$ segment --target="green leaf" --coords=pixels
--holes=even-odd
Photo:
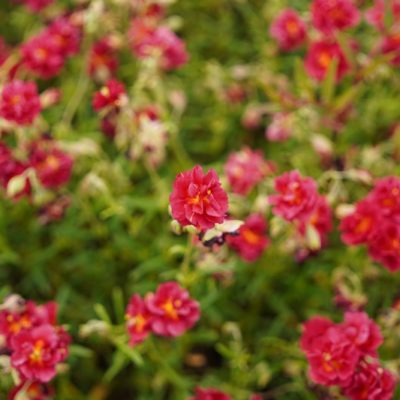
[[[330,105],[331,102],[334,95],[336,84],[336,78],[338,61],[335,57],[330,64],[325,78],[322,85],[321,92],[321,97],[324,104],[329,105]]]

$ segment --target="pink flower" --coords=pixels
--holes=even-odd
[[[54,392],[53,388],[47,385],[37,381],[29,382],[23,381],[10,392],[9,395],[8,400],[17,400],[21,399],[26,400],[51,400],[54,396]]]
[[[272,120],[270,124],[265,131],[265,135],[266,139],[272,142],[283,142],[287,140],[291,136],[292,124],[292,120],[288,114],[284,113],[277,113],[273,115]]]
[[[159,27],[155,27],[148,23],[144,19],[137,18],[132,21],[129,36],[133,53],[140,59],[142,59],[156,55],[160,57],[160,67],[166,70],[170,70],[178,68],[185,64],[188,60],[185,43],[168,28],[163,26]]]
[[[45,31],[33,37],[21,46],[21,53],[24,66],[31,72],[40,78],[44,79],[48,79],[58,75],[61,71],[65,62],[65,58],[61,53],[59,44],[54,40],[53,35],[46,31]]]
[[[212,168],[207,174],[204,174],[201,166],[197,165],[192,170],[183,172],[178,174],[174,182],[172,194],[170,196],[170,203],[173,218],[177,220],[182,226],[192,225],[201,230],[206,230],[214,227],[216,223],[221,223],[224,221],[228,207],[228,198],[226,193],[222,188],[218,176]]]
[[[30,155],[30,162],[36,173],[42,185],[47,188],[57,188],[67,183],[70,179],[73,165],[73,160],[69,155],[58,148],[52,140],[43,139],[43,140],[38,141],[31,144]]]
[[[386,54],[391,56],[390,60],[391,64],[392,64],[396,66],[400,66],[400,32],[396,32],[387,35],[384,37],[381,45],[381,49],[383,54]]]
[[[374,5],[366,11],[365,16],[368,23],[372,25],[379,30],[385,30],[385,0],[375,0]],[[389,12],[391,12],[395,23],[399,22],[400,18],[400,0],[390,0],[387,2],[389,6],[388,8]]]
[[[279,46],[282,50],[289,51],[299,47],[305,42],[306,36],[306,26],[304,22],[300,17],[297,12],[289,8],[282,11],[275,19],[272,24],[270,28],[270,33],[273,38],[277,40]]]
[[[312,318],[303,324],[303,333],[300,342],[300,346],[302,350],[306,353],[312,352],[315,347],[320,340],[326,333],[329,328],[334,326],[334,323],[326,318],[317,316]]]
[[[368,199],[356,203],[355,211],[343,218],[340,225],[341,237],[343,242],[349,245],[355,245],[365,243],[369,241],[374,233],[377,226],[379,226],[381,218],[380,213],[380,209],[377,203]]]
[[[392,222],[389,220],[383,222],[378,226],[376,227],[375,232],[368,245],[368,250],[370,257],[374,260],[383,264],[386,268],[392,272],[398,271],[400,268],[400,225]]]
[[[4,86],[1,94],[0,103],[0,116],[5,119],[16,123],[19,125],[31,125],[41,110],[40,99],[38,93],[36,84],[33,82],[26,82],[18,80],[14,80]]]
[[[330,34],[336,30],[342,30],[356,26],[360,20],[360,15],[359,11],[352,0],[314,0],[311,6],[312,16],[312,20],[314,27],[326,34]]]
[[[122,99],[126,94],[124,85],[120,82],[114,79],[111,79],[107,81],[106,85],[102,87],[99,91],[95,92],[92,103],[94,110],[99,111],[107,107],[110,108],[118,108],[121,104]]]
[[[58,329],[50,325],[45,324],[34,328],[30,330],[24,330],[11,338],[11,351],[12,349],[11,362],[12,366],[21,374],[22,378],[32,380],[36,380],[40,382],[49,382],[56,374],[56,365],[64,360],[68,354],[65,332],[60,333]]]
[[[54,0],[22,0],[22,3],[24,3],[30,11],[36,13],[40,11],[46,7],[54,2]]]
[[[190,400],[231,400],[231,397],[225,393],[219,390],[212,388],[201,388],[199,387],[195,389],[195,396],[189,399]]]
[[[241,151],[230,154],[224,168],[229,183],[234,193],[245,196],[259,183],[271,172],[271,166],[267,163],[262,154],[261,151],[254,151],[248,148],[243,148]]]
[[[115,47],[109,37],[105,37],[95,42],[91,49],[90,53],[89,62],[89,74],[96,77],[96,78],[100,77],[104,80],[108,79],[115,74],[119,64],[117,56],[117,52]]]
[[[350,66],[340,46],[336,43],[326,39],[311,43],[305,61],[305,67],[308,74],[317,80],[324,80],[330,66],[334,59],[337,59],[336,74],[336,79],[339,80],[350,70]]]
[[[393,176],[388,176],[377,181],[371,193],[371,201],[375,203],[377,207],[383,215],[392,219],[396,221],[400,222],[400,178]]]
[[[278,194],[276,195],[269,196],[269,202],[274,206],[273,213],[282,217],[288,221],[292,221],[295,219],[300,219],[307,218],[313,210],[318,197],[316,182],[311,178],[308,177],[304,178],[301,177],[298,171],[291,171],[280,176],[275,179],[275,189]]]
[[[145,301],[139,295],[135,294],[131,298],[126,311],[127,328],[130,338],[129,342],[131,346],[138,344],[144,341],[147,337],[151,331],[151,321],[152,317],[146,306]]]
[[[167,282],[160,285],[155,293],[147,295],[145,299],[147,308],[152,315],[151,326],[152,331],[158,335],[170,337],[180,336],[186,331],[193,327],[200,317],[200,311],[198,302],[191,299],[188,291],[182,288],[175,282]]]
[[[365,312],[345,312],[344,322],[341,325],[343,331],[347,337],[357,348],[364,356],[368,355],[373,357],[377,357],[377,349],[383,342],[383,338],[378,325],[372,320],[368,316]]]
[[[53,21],[49,26],[46,31],[50,36],[55,45],[58,47],[58,51],[62,57],[68,57],[77,54],[79,51],[81,36],[81,32],[79,28],[72,23],[69,19],[64,17],[60,17]]]
[[[343,394],[350,400],[390,400],[393,398],[395,387],[395,378],[389,371],[384,369],[375,361],[368,362],[363,360],[359,364],[355,373],[346,387],[343,388]]]
[[[246,219],[244,224],[239,229],[238,236],[227,236],[226,240],[230,247],[231,247],[246,261],[251,262],[257,260],[262,254],[269,243],[269,240],[266,235],[267,225],[262,215],[258,214],[252,214]]]

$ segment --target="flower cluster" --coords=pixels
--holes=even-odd
[[[193,327],[200,317],[200,311],[199,304],[194,300],[190,298],[189,292],[181,287],[175,282],[168,282],[160,284],[155,293],[148,293],[144,299],[137,294],[133,295],[126,310],[127,329],[130,337],[130,344],[135,345],[140,343],[152,332],[157,335],[168,337],[176,337],[181,335],[188,330]]]
[[[0,313],[0,334],[10,354],[11,365],[17,372],[23,384],[12,392],[14,396],[22,390],[27,391],[39,390],[41,387],[40,383],[47,383],[55,377],[57,365],[65,360],[68,355],[68,346],[70,342],[70,337],[63,327],[56,323],[57,307],[56,303],[52,302],[40,306],[32,301],[25,301],[18,296],[14,295],[5,300]]]
[[[388,269],[393,272],[400,270],[400,178],[390,176],[381,179],[376,182],[372,191],[363,199],[356,203],[354,211],[342,219],[340,226],[342,241],[349,245],[356,245],[365,244],[372,259],[383,264]]]
[[[382,368],[377,357],[377,349],[382,344],[383,340],[379,327],[363,312],[347,312],[342,323],[336,324],[326,318],[317,316],[304,323],[304,330],[301,340],[300,345],[308,360],[310,369],[309,371],[310,377],[315,383],[327,386],[339,386],[343,394],[352,400],[373,399],[392,400],[395,384],[395,378],[389,371]]]

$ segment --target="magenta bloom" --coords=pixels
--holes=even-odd
[[[288,114],[284,113],[277,113],[273,115],[272,120],[270,124],[265,131],[265,135],[266,139],[272,142],[283,142],[287,140],[291,136],[292,124],[292,120]]]
[[[228,208],[228,198],[226,193],[222,188],[218,176],[212,168],[207,174],[204,174],[201,166],[197,165],[192,170],[183,172],[177,175],[173,185],[173,191],[170,197],[170,203],[173,218],[177,220],[182,226],[192,225],[201,230],[206,230],[212,228],[218,223],[222,223],[225,219]]]
[[[217,389],[211,388],[201,388],[199,387],[195,389],[195,396],[189,399],[190,400],[231,400],[231,397],[225,393]]]
[[[35,13],[39,12],[46,7],[54,2],[54,0],[22,0],[22,2],[30,11]]]
[[[337,80],[339,80],[350,70],[350,65],[345,56],[342,50],[338,44],[329,40],[321,40],[313,43],[310,46],[305,61],[305,67],[308,74],[313,78],[319,81],[325,79],[327,73],[330,66],[334,59],[337,59],[336,76]]]
[[[30,330],[24,330],[11,338],[11,351],[12,349],[11,362],[12,366],[19,372],[24,379],[35,380],[42,382],[49,382],[56,374],[56,365],[64,360],[68,354],[65,332],[59,333],[60,329],[57,329],[51,325],[46,324],[34,328]]]
[[[377,181],[371,193],[371,201],[375,203],[377,207],[380,211],[385,217],[389,217],[397,222],[400,222],[400,178],[394,176],[390,176],[381,179]]]
[[[288,221],[292,221],[295,219],[300,219],[307,218],[313,210],[318,197],[316,182],[311,178],[307,177],[305,178],[301,177],[298,171],[291,171],[280,176],[275,179],[275,189],[278,194],[276,195],[269,196],[269,202],[274,206],[273,213],[282,217]]]
[[[348,384],[342,390],[344,395],[350,400],[389,400],[393,399],[396,381],[394,376],[389,371],[384,369],[375,361],[368,362],[364,360],[359,364],[355,373]]]
[[[147,295],[145,299],[147,308],[152,315],[151,324],[152,331],[158,335],[170,337],[180,336],[195,325],[200,316],[200,310],[198,302],[190,298],[188,291],[179,286],[176,282],[167,282],[160,285],[155,293]]]
[[[355,211],[351,214],[343,218],[340,225],[341,237],[343,242],[349,245],[355,245],[365,243],[369,241],[374,233],[376,228],[379,226],[381,218],[380,213],[380,208],[377,202],[367,199],[366,199],[357,203]]]
[[[116,49],[109,37],[105,37],[94,43],[91,49],[89,60],[89,71],[88,71],[91,76],[100,77],[103,79],[107,79],[111,76],[115,75],[115,73],[118,67],[119,63]]]
[[[366,11],[365,15],[366,21],[377,29],[383,31],[385,30],[385,0],[375,0],[374,5]],[[400,19],[400,0],[389,0],[387,2],[389,6],[388,8],[392,13],[394,21],[392,22],[397,23]]]
[[[0,103],[0,116],[5,119],[16,123],[19,125],[31,125],[41,110],[41,106],[36,84],[33,82],[26,82],[18,80],[14,80],[4,86],[1,94]]]
[[[330,34],[337,30],[342,30],[356,26],[360,21],[360,12],[354,4],[352,0],[314,0],[311,6],[312,16],[312,20],[314,27],[326,34]]]
[[[384,37],[381,45],[381,49],[383,54],[386,54],[391,56],[390,63],[396,66],[400,66],[400,33],[391,33],[393,34],[389,34]]]
[[[126,92],[124,85],[120,82],[114,79],[111,79],[107,81],[106,85],[102,87],[99,91],[95,92],[92,103],[93,107],[97,112],[107,107],[110,108],[119,108],[122,99]]]
[[[47,29],[47,33],[51,36],[51,38],[55,44],[58,48],[58,51],[62,57],[68,57],[77,54],[79,51],[81,36],[81,32],[79,28],[72,23],[69,19],[64,17],[60,17],[55,20],[51,23]]]
[[[129,36],[132,50],[135,56],[141,59],[156,55],[160,57],[160,67],[166,70],[170,70],[178,68],[187,63],[188,59],[185,43],[173,32],[167,27],[163,26],[159,27],[155,27],[151,25],[143,19],[137,18],[132,21]]]
[[[224,168],[229,183],[234,193],[245,196],[271,172],[271,166],[267,163],[262,154],[261,151],[254,151],[248,148],[243,148],[241,151],[230,154]]]
[[[303,324],[303,333],[300,342],[300,347],[306,354],[312,351],[320,340],[326,333],[329,328],[334,326],[334,323],[328,319],[324,317],[317,316],[310,319]]]
[[[234,249],[245,261],[252,262],[257,260],[262,254],[270,242],[267,236],[267,225],[265,220],[261,214],[252,214],[246,219],[244,224],[239,229],[239,236],[227,236],[226,240],[230,247]]]
[[[65,58],[60,51],[60,47],[54,39],[52,34],[47,31],[44,31],[38,35],[31,38],[24,44],[21,47],[22,62],[27,69],[38,77],[44,79],[48,79],[58,75],[61,71],[65,62]]]
[[[270,35],[275,39],[276,39],[280,48],[285,51],[289,51],[297,48],[305,42],[306,36],[306,25],[297,12],[289,8],[282,11],[274,20],[270,28]]]
[[[146,306],[145,302],[140,295],[135,294],[131,298],[126,310],[126,324],[127,328],[130,338],[129,342],[131,346],[138,344],[144,341],[151,332],[151,321],[152,317]]]
[[[42,185],[47,188],[57,188],[67,183],[70,179],[73,165],[73,160],[69,155],[58,148],[52,140],[41,140],[31,144],[30,155],[30,162],[36,173]]]

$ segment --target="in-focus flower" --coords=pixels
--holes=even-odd
[[[189,292],[181,287],[175,282],[167,282],[160,285],[155,293],[148,294],[145,299],[146,305],[149,311],[152,315],[151,326],[153,332],[158,335],[170,337],[180,336],[195,325],[200,316],[200,310],[198,302],[190,298]]]
[[[64,360],[68,356],[67,341],[68,336],[64,331],[60,332],[60,328],[56,328],[51,325],[42,325],[29,330],[24,330],[11,338],[11,351],[12,349],[11,362],[12,366],[21,374],[22,378],[42,382],[49,382],[56,374],[56,365]]]
[[[198,165],[191,170],[178,174],[174,182],[172,195],[170,195],[170,201],[172,216],[183,226],[192,225],[201,230],[205,230],[213,228],[216,224],[224,221],[228,207],[228,198],[226,193],[222,188],[218,176],[212,168],[207,174],[204,174],[202,167]]]
[[[262,254],[268,245],[269,244],[269,240],[267,236],[267,225],[265,220],[261,214],[252,214],[246,219],[244,223],[239,229],[237,236],[228,235],[226,238],[228,244],[246,261],[251,262],[257,260]]]
[[[339,80],[349,71],[350,65],[345,56],[342,50],[338,44],[329,40],[321,40],[316,42],[311,43],[305,61],[305,67],[308,74],[317,80],[323,80],[326,76],[330,66],[334,59],[336,61],[336,79]]]
[[[244,196],[246,195],[269,174],[272,172],[272,166],[264,158],[261,151],[254,151],[248,148],[243,148],[241,151],[230,154],[224,168],[228,181],[233,192]]]
[[[157,27],[151,26],[145,19],[137,18],[132,21],[129,33],[129,38],[134,55],[140,59],[142,59],[153,56],[159,57],[161,69],[170,70],[178,68],[185,64],[188,60],[188,56],[185,44],[178,36],[167,27],[163,26]]]
[[[312,20],[314,27],[326,34],[330,34],[337,30],[342,30],[356,26],[360,20],[360,13],[352,0],[314,0],[311,6],[312,16]]]
[[[231,397],[225,393],[217,389],[213,388],[201,388],[199,387],[195,389],[195,396],[189,399],[190,400],[231,400]]]
[[[95,92],[92,103],[95,110],[99,111],[107,107],[110,108],[119,108],[126,93],[124,85],[120,82],[114,79],[110,79],[99,91]]]
[[[89,59],[89,74],[103,81],[107,80],[112,76],[114,76],[119,64],[117,55],[117,51],[112,41],[109,37],[105,37],[95,42],[91,49]]]
[[[275,189],[278,194],[269,196],[269,202],[274,205],[273,212],[274,214],[282,217],[288,221],[292,221],[295,219],[304,219],[308,217],[313,210],[318,197],[316,182],[311,178],[307,177],[303,178],[296,170],[283,174],[275,179]]]
[[[133,346],[142,342],[150,334],[151,330],[151,321],[152,317],[146,306],[145,301],[138,294],[134,294],[131,298],[126,310],[126,324],[130,339],[128,343]]]
[[[36,84],[33,82],[26,82],[18,80],[14,80],[4,85],[1,95],[0,102],[0,116],[9,121],[17,123],[19,125],[31,125],[41,110],[41,106]]]
[[[287,140],[291,135],[292,131],[293,121],[290,115],[286,113],[277,113],[273,115],[272,120],[270,124],[267,128],[265,132],[266,139],[272,142],[282,142]]]
[[[273,38],[277,40],[279,46],[282,50],[289,51],[299,47],[305,42],[306,36],[306,25],[295,10],[289,8],[282,11],[274,20],[270,28],[270,33]]]

